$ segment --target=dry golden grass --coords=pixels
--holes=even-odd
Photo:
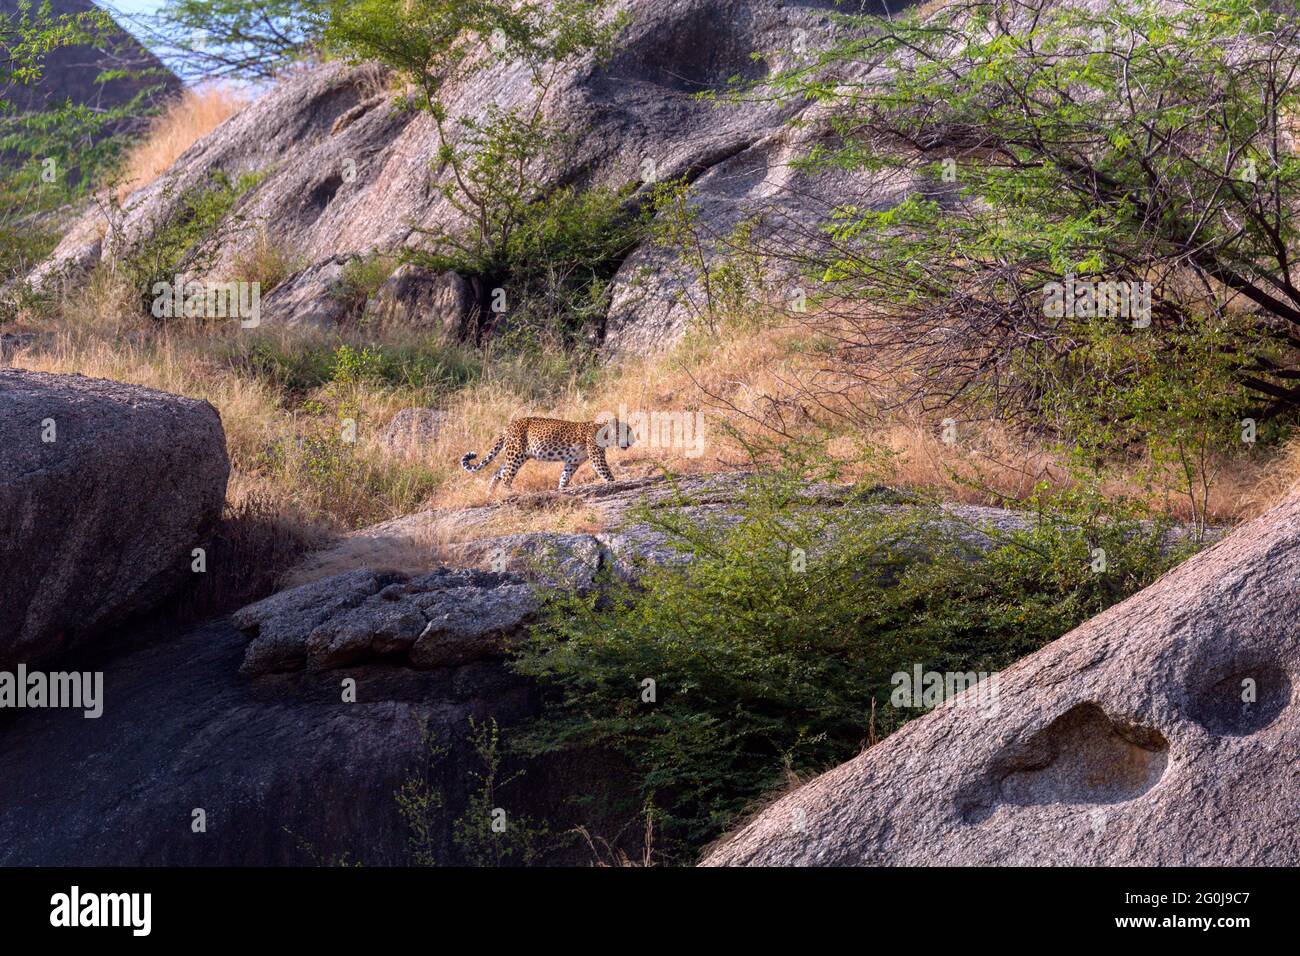
[[[172,101],[154,121],[140,142],[127,153],[116,194],[120,202],[133,192],[150,184],[169,168],[187,149],[245,106],[249,101],[247,95],[232,87],[219,84],[208,84],[195,88],[188,88]]]
[[[240,281],[259,284],[261,295],[266,295],[303,265],[299,256],[271,238],[265,228],[258,230],[253,242],[236,255],[233,265],[233,275]]]
[[[1279,454],[1252,469],[1244,480],[1240,479],[1236,482],[1242,490],[1234,516],[1243,519],[1252,518],[1262,513],[1292,494],[1300,492],[1300,438],[1293,438],[1284,445]]]
[[[13,364],[35,370],[78,373],[130,382],[211,401],[222,415],[232,464],[231,508],[256,500],[316,533],[342,534],[417,512],[438,511],[392,535],[382,528],[349,539],[328,557],[326,568],[341,570],[369,560],[399,570],[423,570],[449,545],[475,538],[535,531],[597,531],[600,520],[579,506],[486,508],[491,469],[469,476],[458,465],[465,451],[485,453],[510,419],[530,414],[589,421],[605,413],[654,412],[703,413],[704,454],[683,447],[654,447],[644,440],[630,450],[611,450],[610,463],[619,478],[636,478],[666,470],[692,475],[753,467],[743,442],[776,430],[795,437],[825,436],[829,453],[849,463],[847,474],[909,488],[937,489],[949,500],[999,505],[1022,499],[1041,481],[1060,488],[1068,476],[1051,451],[990,422],[959,424],[957,442],[944,442],[942,423],[893,415],[862,425],[861,398],[828,377],[825,346],[801,327],[759,322],[731,322],[720,336],[692,336],[665,353],[609,365],[594,373],[572,370],[563,356],[541,355],[526,361],[488,354],[467,385],[456,389],[331,379],[328,368],[315,384],[292,387],[254,360],[267,353],[290,365],[311,353],[327,366],[339,345],[418,348],[437,355],[440,347],[410,330],[379,326],[336,335],[264,329],[251,333],[231,323],[174,322],[164,326],[144,317],[119,279],[101,269],[52,316],[34,324],[47,335],[16,355]],[[1253,515],[1284,494],[1300,474],[1300,442],[1277,461],[1262,453],[1221,464],[1209,503],[1209,520],[1220,524]],[[399,454],[384,444],[384,428],[401,408],[429,405],[448,411],[450,424],[415,454]],[[552,491],[562,466],[529,461],[509,492],[499,488],[495,502],[512,502],[512,493]],[[1191,513],[1185,501],[1172,493],[1159,503],[1180,519]],[[858,462],[864,441],[886,454],[872,463]],[[575,486],[598,480],[588,464],[575,475]],[[356,422],[355,442],[341,442],[341,427]],[[452,348],[448,360],[480,361]],[[819,400],[810,401],[805,386],[814,380]],[[1134,494],[1121,476],[1114,491]]]

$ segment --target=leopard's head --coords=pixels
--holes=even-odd
[[[603,448],[617,447],[623,449],[627,449],[633,446],[636,441],[635,434],[629,425],[611,416],[607,419],[600,422],[596,435],[596,441]]]

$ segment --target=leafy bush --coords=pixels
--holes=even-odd
[[[449,269],[476,280],[488,300],[484,303],[490,311],[499,303],[506,317],[507,344],[526,345],[540,338],[571,346],[586,333],[599,337],[608,308],[611,280],[625,257],[646,234],[647,219],[626,209],[626,193],[598,187],[581,192],[565,187],[520,207],[501,244],[484,243],[473,233],[429,233],[429,247],[408,254],[413,261],[438,271]]]
[[[273,334],[237,340],[227,347],[225,358],[234,368],[270,382],[288,397],[300,396],[316,388],[333,383],[348,385],[366,383],[384,386],[426,390],[429,401],[474,381],[480,373],[478,361],[465,350],[443,343],[432,336],[407,342],[355,345],[330,337],[285,340]]]
[[[206,185],[191,190],[181,197],[179,209],[165,222],[152,229],[125,260],[124,268],[131,284],[138,292],[143,311],[151,315],[156,283],[173,283],[176,276],[188,267],[201,266],[205,243],[225,220],[240,199],[260,182],[265,173],[246,173],[233,180],[221,170],[213,170]]]
[[[553,842],[547,828],[525,815],[509,816],[501,806],[500,792],[524,775],[522,770],[502,775],[503,751],[501,732],[494,717],[480,723],[470,716],[468,740],[480,769],[468,771],[469,791],[462,814],[448,821],[447,801],[432,779],[451,755],[451,747],[425,734],[426,764],[404,782],[395,795],[399,813],[410,830],[409,843],[413,865],[436,866],[452,861],[440,859],[437,851],[445,831],[450,830],[452,854],[465,864],[475,866],[502,866],[534,864]]]
[[[428,246],[412,255],[413,260],[439,270],[451,269],[475,281],[484,326],[498,325],[495,317],[505,310],[515,346],[527,346],[553,335],[568,344],[604,316],[609,279],[640,234],[640,220],[622,210],[623,195],[611,190],[540,189],[538,183],[560,163],[567,140],[547,118],[542,102],[562,70],[589,56],[599,61],[608,56],[625,18],[607,15],[607,0],[579,0],[561,5],[493,0],[341,0],[333,5],[325,36],[326,46],[355,60],[377,59],[393,69],[413,90],[404,105],[429,113],[438,131],[437,190],[460,215],[455,223],[423,231]],[[531,90],[526,102],[511,108],[489,105],[481,118],[466,116],[453,120],[442,95],[447,84],[476,74],[502,59],[519,60],[527,68]]]
[[[607,579],[598,594],[554,594],[545,618],[523,647],[514,666],[541,680],[551,696],[546,715],[529,729],[522,746],[531,753],[590,747],[609,748],[636,769],[641,799],[659,807],[669,855],[685,860],[792,774],[818,772],[853,756],[868,740],[895,729],[918,712],[890,708],[891,675],[921,665],[925,671],[995,671],[1148,583],[1180,557],[1158,526],[1088,514],[1074,501],[1069,514],[1053,515],[1045,506],[1029,529],[996,536],[976,559],[972,529],[923,501],[903,506],[865,490],[838,507],[809,502],[792,476],[776,474],[749,487],[737,521],[696,521],[680,509],[640,514],[690,563],[646,568],[636,586]],[[1096,572],[1098,547],[1105,550],[1105,571]]]
[[[0,15],[0,285],[25,274],[53,248],[60,234],[59,209],[84,197],[93,185],[110,177],[129,133],[154,109],[150,105],[162,88],[150,69],[106,70],[97,77],[98,84],[129,77],[144,82],[128,102],[113,105],[74,103],[69,99],[40,110],[22,109],[9,98],[22,102],[22,88],[41,81],[47,54],[70,45],[94,47],[107,59],[119,55],[118,45],[127,41],[103,10],[93,9],[73,14],[55,14],[48,4],[22,0]]]
[[[394,264],[389,257],[378,254],[371,254],[366,256],[359,256],[348,259],[341,271],[338,283],[332,291],[334,296],[346,305],[350,314],[358,313],[364,306],[367,300],[374,295],[393,272]]]

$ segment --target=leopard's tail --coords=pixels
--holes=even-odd
[[[476,464],[472,464],[478,453],[471,452],[464,455],[460,461],[462,468],[471,473],[479,471],[490,464],[498,456],[505,444],[506,438],[503,434],[494,445],[488,455]]]

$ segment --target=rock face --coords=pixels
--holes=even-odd
[[[1300,677],[1300,498],[1295,498],[1235,532],[1139,593],[1001,673],[992,701],[968,694],[909,724],[886,740],[778,801],[713,851],[707,865],[968,865],[977,864],[1160,865],[1297,865],[1300,861],[1296,776],[1300,761],[1300,715],[1293,690]]]
[[[273,675],[250,681],[237,673],[247,639],[222,621],[183,635],[154,636],[143,646],[118,650],[111,660],[83,665],[104,671],[103,716],[91,720],[72,710],[26,712],[0,722],[0,747],[22,772],[0,775],[0,865],[272,865],[403,864],[412,862],[410,822],[400,812],[396,792],[413,781],[444,798],[427,819],[432,835],[426,852],[441,864],[463,860],[452,841],[452,823],[465,812],[466,798],[483,768],[468,740],[470,718],[508,728],[535,712],[534,694],[526,682],[492,661],[423,671],[380,665],[313,674]],[[566,766],[530,767],[528,776],[500,791],[499,802],[509,812],[565,819],[558,797]],[[356,701],[344,701],[343,680],[355,680]],[[197,809],[203,810],[206,832],[193,832]]]
[[[519,576],[443,569],[416,578],[358,570],[282,592],[237,612],[231,622],[251,636],[240,670],[249,675],[306,668],[317,672],[368,660],[384,659],[418,668],[448,667],[503,656],[510,640],[522,633],[540,605],[532,587]]]
[[[295,273],[270,291],[262,302],[261,320],[268,324],[292,327],[332,328],[348,319],[354,310],[342,293],[344,269],[350,257],[345,255],[336,255],[321,260]]]
[[[472,330],[478,308],[472,285],[457,273],[450,271],[438,273],[407,263],[397,267],[367,305],[367,316],[386,322],[393,322],[415,328],[426,328],[437,332],[444,340],[453,341],[466,338]]]
[[[457,820],[463,823],[484,765],[473,743],[469,721],[496,722],[509,742],[516,727],[541,711],[536,689],[502,660],[537,611],[539,594],[528,578],[546,578],[563,587],[588,588],[603,568],[634,574],[640,562],[674,559],[652,531],[624,522],[619,533],[531,533],[474,538],[447,546],[447,562],[482,567],[403,573],[361,567],[286,590],[186,634],[133,631],[90,646],[66,669],[103,670],[103,716],[87,721],[78,710],[13,713],[0,721],[0,749],[23,773],[0,774],[0,865],[210,865],[402,864],[418,861],[467,863],[467,850],[454,839]],[[623,833],[626,771],[598,753],[517,763],[507,754],[500,780],[527,773],[495,791],[493,801],[517,821],[526,816],[547,821],[555,835],[579,824],[598,835]],[[690,495],[690,513],[702,520],[724,519],[735,500],[740,476],[683,479],[675,489],[662,479],[592,485],[582,491],[590,507],[616,522],[634,505],[672,506],[679,490]],[[451,520],[466,522],[473,511],[486,521],[501,509],[555,508],[557,495],[544,494],[456,512]],[[421,820],[429,839],[415,848],[410,816],[399,808],[398,792],[438,795]],[[590,853],[552,843],[545,862],[590,863]],[[413,524],[409,517],[374,531],[374,537],[399,535]],[[834,505],[838,491],[819,487],[809,493]],[[577,808],[567,800],[576,792],[592,798]],[[205,832],[195,832],[195,810],[203,810]]]
[[[221,515],[229,469],[219,415],[206,403],[129,385],[81,377],[48,375],[0,368],[0,592],[0,665],[41,660],[125,618],[156,606],[191,570],[191,550],[202,543]]]
[[[685,178],[706,244],[722,240],[740,220],[762,219],[757,235],[770,235],[785,251],[838,203],[885,208],[902,199],[910,185],[828,175],[808,179],[790,163],[826,131],[804,103],[711,104],[695,96],[725,89],[731,77],[757,78],[799,63],[835,35],[834,0],[622,0],[630,21],[607,68],[584,62],[558,78],[545,99],[546,114],[565,131],[573,147],[560,159],[539,164],[533,177],[540,188],[568,185],[630,189],[639,203],[656,184]],[[372,65],[350,68],[336,61],[293,76],[189,149],[163,178],[129,198],[121,221],[81,223],[29,278],[37,286],[102,258],[120,257],[183,209],[186,198],[220,170],[232,179],[253,171],[264,176],[238,203],[202,258],[209,277],[222,281],[260,232],[309,264],[264,302],[263,321],[343,322],[346,318],[328,298],[337,257],[391,251],[420,242],[420,229],[464,226],[463,215],[438,189],[449,173],[431,169],[440,141],[428,116],[398,109],[384,73]],[[591,331],[615,351],[647,351],[676,339],[705,302],[695,267],[647,241],[619,264],[606,326]],[[501,62],[446,91],[450,129],[463,117],[480,118],[491,103],[504,109],[531,103],[534,92],[521,63]],[[470,310],[464,282],[417,292],[406,277],[395,277],[419,318],[430,301],[460,335]],[[793,291],[783,286],[775,292],[783,300]]]

